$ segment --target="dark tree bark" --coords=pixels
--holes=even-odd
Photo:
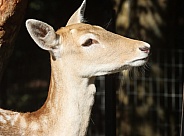
[[[27,5],[27,1],[29,0],[0,0],[0,81],[1,83],[2,76],[9,58],[12,53],[13,49],[14,48],[13,43],[17,34],[18,34],[25,12]]]

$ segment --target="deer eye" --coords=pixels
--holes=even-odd
[[[88,39],[81,45],[84,46],[89,46],[93,44],[93,39]]]
[[[97,43],[99,42],[95,40],[90,38],[91,39],[87,39],[82,45],[83,46],[89,46],[93,44]]]

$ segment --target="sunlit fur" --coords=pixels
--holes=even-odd
[[[47,99],[42,107],[38,110],[34,112],[21,113],[0,109],[0,135],[5,136],[82,136],[86,135],[88,125],[92,107],[94,103],[94,97],[96,90],[94,83],[96,76],[115,73],[126,69],[133,66],[139,66],[146,63],[149,52],[149,47],[150,45],[144,42],[127,38],[110,32],[98,26],[94,26],[82,23],[86,1],[84,0],[81,6],[72,16],[69,20],[66,27],[60,28],[56,33],[51,26],[38,20],[30,19],[26,21],[26,26],[30,35],[40,48],[49,51],[51,58],[51,70],[50,85]],[[88,46],[83,46],[86,40],[91,38],[94,41]],[[146,52],[140,49],[146,47],[147,47]]]

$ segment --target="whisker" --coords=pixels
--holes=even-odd
[[[144,76],[145,74],[145,70],[144,65],[143,67],[139,67],[140,75],[140,76]]]
[[[104,25],[104,28],[108,29],[107,28],[109,27],[112,22],[112,18]]]
[[[128,77],[129,75],[129,79],[133,80],[134,78],[133,74],[134,72],[134,68],[132,68],[129,70]]]

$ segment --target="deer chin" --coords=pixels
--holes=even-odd
[[[134,67],[138,67],[143,65],[148,61],[148,57],[143,58],[134,60],[129,63],[129,66]]]
[[[114,74],[120,72],[124,70],[127,70],[131,68],[131,66],[129,65],[123,65],[123,66],[110,70],[105,71],[101,71],[101,72],[97,74],[97,76],[106,75]]]
[[[148,57],[143,58],[139,59],[138,59],[131,61],[126,64],[123,65],[119,67],[117,67],[113,69],[105,69],[104,71],[102,70],[97,72],[92,76],[96,76],[107,75],[116,73],[121,72],[121,71],[130,69],[132,67],[138,67],[143,65],[148,61]]]

